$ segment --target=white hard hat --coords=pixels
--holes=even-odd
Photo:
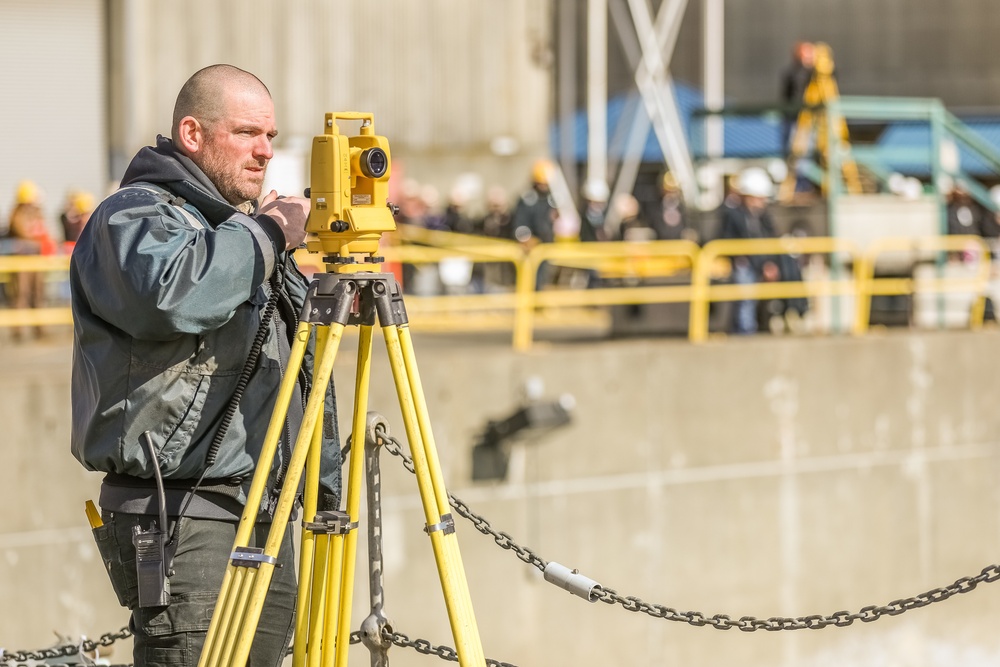
[[[584,184],[582,190],[582,194],[585,199],[595,202],[605,202],[608,200],[610,193],[608,185],[603,180],[595,179],[588,179]]]
[[[748,196],[770,198],[774,193],[774,184],[769,174],[765,169],[757,167],[753,167],[743,170],[739,175],[736,184],[736,188],[739,193]]]

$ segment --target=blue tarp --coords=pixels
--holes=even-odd
[[[930,152],[931,140],[931,131],[930,124],[925,122],[901,122],[889,124],[875,145],[884,156],[880,161],[889,169],[907,174],[920,175],[929,175],[931,168]],[[967,127],[1000,155],[1000,120],[987,118],[968,118],[963,120]],[[958,145],[961,170],[969,174],[979,176],[987,175],[994,176],[998,175],[988,162],[959,141]]]

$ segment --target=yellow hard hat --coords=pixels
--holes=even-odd
[[[31,204],[38,203],[40,196],[39,188],[34,182],[27,180],[23,180],[18,184],[16,192],[16,204]]]
[[[662,177],[661,182],[661,189],[666,192],[673,191],[677,191],[679,188],[676,177],[670,172],[665,172]]]
[[[87,192],[75,192],[71,199],[71,207],[74,212],[78,214],[85,214],[93,211],[95,203],[95,199],[93,195]]]
[[[548,185],[552,167],[551,163],[547,160],[542,159],[535,162],[532,169],[532,182]]]

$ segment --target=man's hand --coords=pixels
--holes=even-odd
[[[310,200],[302,197],[280,197],[276,191],[272,190],[263,199],[258,213],[267,215],[278,223],[281,228],[285,238],[285,251],[298,247],[304,239],[306,234],[305,227],[310,210]]]

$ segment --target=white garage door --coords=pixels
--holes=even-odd
[[[104,14],[101,0],[0,0],[0,118],[3,137],[0,166],[0,226],[5,227],[13,203],[16,184],[23,179],[34,180],[45,193],[45,208],[54,234],[61,239],[57,218],[66,191],[72,188],[88,190],[101,198],[108,186],[105,116]]]

